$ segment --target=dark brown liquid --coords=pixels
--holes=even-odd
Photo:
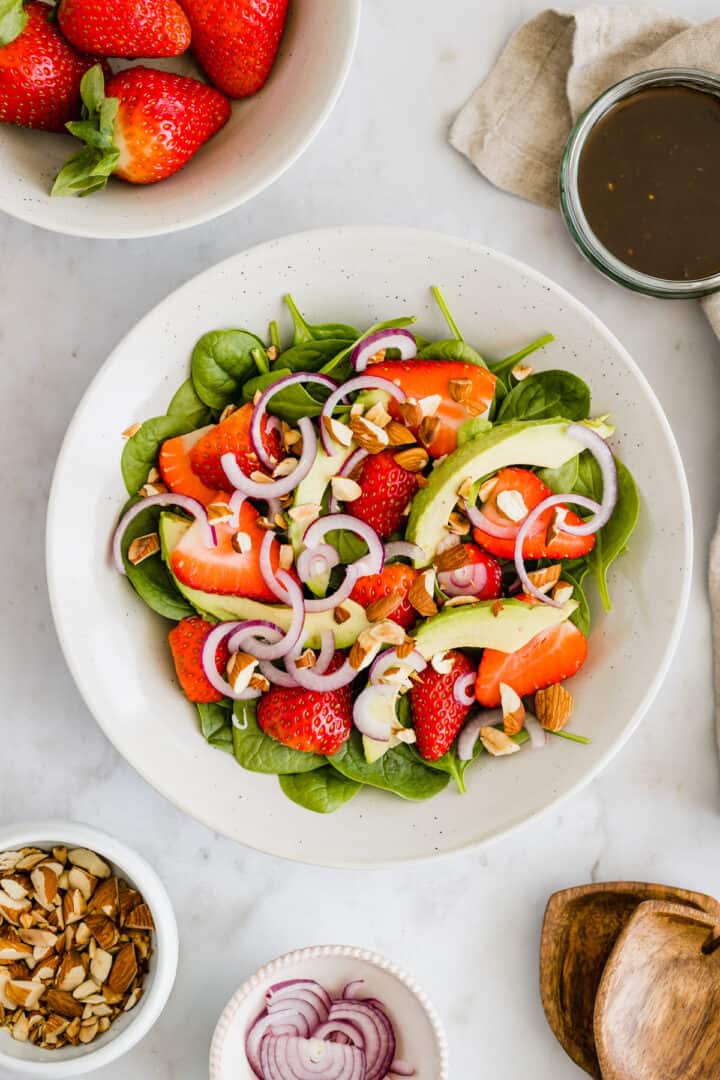
[[[720,99],[712,94],[678,85],[642,90],[611,108],[593,128],[580,155],[578,179],[580,200],[590,226],[602,244],[627,265],[647,274],[670,280],[697,280],[720,272]]]

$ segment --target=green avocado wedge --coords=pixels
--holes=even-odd
[[[483,601],[470,605],[445,610],[425,621],[415,635],[417,649],[427,660],[437,653],[456,648],[475,649],[489,648],[509,653],[520,649],[539,633],[567,620],[578,607],[577,601],[569,600],[560,609],[545,603],[533,605],[522,601],[502,599],[502,608],[498,610],[495,601]]]
[[[291,620],[291,612],[288,607],[265,603],[239,596],[207,593],[182,584],[170,571],[172,580],[180,593],[199,614],[213,621],[254,620],[266,620],[274,623],[282,630],[288,630]],[[351,615],[343,624],[335,624],[332,611],[307,613],[305,622],[306,630],[305,647],[320,648],[322,631],[329,629],[334,631],[337,648],[350,648],[361,632],[369,625],[364,609],[353,601],[347,600],[342,605]],[[192,523],[189,519],[167,512],[160,515],[159,530],[163,558],[169,570],[169,558],[172,551]]]
[[[520,465],[557,469],[582,451],[582,445],[567,434],[568,420],[555,419],[539,421],[514,421],[492,425],[491,429],[466,442],[451,454],[432,472],[428,485],[414,497],[405,537],[424,550],[427,560],[433,558],[443,537],[446,524],[458,498],[458,490],[467,479],[474,482],[507,466]],[[425,560],[417,560],[416,566],[425,565]]]

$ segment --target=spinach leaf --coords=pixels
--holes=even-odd
[[[191,375],[195,390],[200,400],[213,409],[223,409],[237,394],[242,384],[255,369],[252,351],[256,349],[265,350],[262,341],[255,335],[245,330],[229,329],[208,332],[200,338],[193,350],[191,360]]]
[[[599,502],[602,500],[603,488],[602,473],[595,457],[589,450],[585,450],[577,457],[578,471],[575,483],[571,490],[576,493]]]
[[[235,721],[232,728],[233,749],[234,755],[239,764],[250,771],[273,774],[301,773],[322,767],[326,763],[323,756],[296,750],[286,746],[264,733],[258,725],[254,700],[234,703]]]
[[[268,407],[268,412],[279,416],[289,422],[294,422],[305,416],[313,417],[319,415],[322,410],[322,403],[329,395],[329,391],[322,387],[309,384],[320,400],[317,400],[303,384],[297,383],[281,390],[271,398]],[[245,382],[242,391],[243,400],[247,402],[252,400],[257,390],[261,390],[293,373],[287,369],[279,368],[253,378]]]
[[[313,340],[300,344],[294,345],[280,354],[279,363],[294,372],[301,371],[325,372],[332,371],[339,354],[344,354],[348,347],[347,339],[329,339]]]
[[[616,459],[618,474],[618,499],[610,520],[596,535],[596,544],[587,557],[587,562],[596,582],[605,610],[612,609],[608,590],[607,577],[610,566],[626,548],[629,538],[636,527],[640,510],[639,494],[632,475],[622,462]]]
[[[337,810],[356,795],[361,789],[363,785],[347,778],[329,765],[326,765],[309,773],[279,775],[278,779],[281,787],[286,796],[298,805],[317,813],[331,813]]]
[[[571,373],[560,370],[547,370],[530,376],[515,386],[503,400],[498,412],[498,420],[505,421],[515,419],[530,420],[547,419],[559,417],[575,421],[587,418],[590,411],[590,390],[585,382]]]
[[[448,339],[429,343],[419,350],[417,355],[419,359],[431,359],[456,361],[468,363],[485,368],[488,367],[480,354],[471,346],[459,339]]]
[[[442,292],[439,286],[432,286],[431,290],[434,298],[454,338],[463,341],[463,337],[452,315]]]
[[[562,494],[574,491],[579,491],[576,486],[579,474],[579,455],[576,455],[557,468],[546,468],[538,470],[538,477],[556,494]]]
[[[515,353],[501,360],[489,362],[489,368],[509,389],[512,369],[529,355],[555,340],[554,334],[548,333],[535,340]]]
[[[434,761],[428,761],[421,757],[415,746],[410,747],[418,760],[425,766],[448,775],[453,779],[460,794],[465,794],[467,790],[464,780],[464,774],[471,761],[462,761],[458,758],[455,744],[443,756]],[[478,741],[481,749],[483,744]]]
[[[197,704],[201,731],[204,737],[208,740],[224,728],[231,728],[231,702],[225,699],[219,702]]]
[[[131,521],[124,534],[122,545],[123,560],[128,579],[139,596],[154,611],[167,619],[178,621],[187,616],[195,614],[194,610],[178,591],[168,570],[159,552],[135,566],[127,560],[127,551],[133,539],[157,531],[161,509],[153,505],[140,513]]]
[[[404,744],[389,750],[377,761],[371,764],[366,761],[360,734],[354,730],[349,739],[338,752],[327,759],[330,764],[348,779],[392,792],[406,799],[421,800],[432,797],[447,787],[450,775],[430,768],[420,760],[412,748]]]
[[[562,580],[566,581],[574,586],[573,599],[578,602],[578,606],[572,615],[570,619],[583,633],[587,637],[589,633],[591,624],[591,617],[589,605],[583,585],[583,581],[589,570],[586,560],[576,560],[580,564],[573,573],[563,564],[561,576]]]
[[[359,336],[361,331],[349,325],[338,323],[331,323],[315,325],[309,324],[302,315],[291,295],[287,294],[283,299],[287,306],[293,321],[294,329],[293,345],[298,345],[306,342],[327,339],[339,339],[347,341],[355,341]]]
[[[184,434],[189,430],[184,419],[176,416],[160,416],[145,421],[137,432],[127,440],[123,448],[121,459],[121,470],[126,489],[131,496],[136,494],[146,481],[151,467],[155,465],[161,444],[167,439]]]
[[[192,379],[188,378],[178,389],[167,408],[167,415],[175,417],[185,425],[185,433],[204,426],[210,423],[212,418],[210,409],[201,401],[196,392]]]
[[[364,556],[368,551],[366,543],[353,532],[346,530],[331,530],[326,534],[325,541],[335,547],[339,555],[341,566],[345,566]]]
[[[402,328],[412,324],[417,320],[415,316],[405,316],[376,323],[370,327],[354,341],[347,345],[336,356],[331,359],[320,369],[321,373],[330,375],[340,381],[344,381],[353,372],[349,357],[356,346],[372,334],[381,330],[395,328]]]
[[[475,417],[462,424],[458,431],[458,446],[462,446],[467,442],[484,434],[492,428],[492,422],[485,418],[481,417]]]

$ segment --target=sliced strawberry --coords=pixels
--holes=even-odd
[[[289,688],[273,687],[260,698],[257,711],[258,724],[265,733],[285,745],[301,751],[322,754],[334,754],[348,740],[352,727],[352,694],[350,686],[333,691],[312,691],[302,688]],[[337,652],[326,670],[331,673],[344,663],[344,654]]]
[[[452,650],[446,653],[445,659],[452,661],[452,668],[448,674],[439,674],[430,662],[409,692],[412,716],[417,740],[417,748],[421,756],[427,760],[436,761],[448,751],[471,708],[456,701],[453,692],[455,683],[462,675],[474,673],[475,665],[465,654],[456,650]]]
[[[277,599],[265,584],[260,570],[259,551],[265,532],[257,523],[259,513],[247,500],[241,507],[238,526],[219,521],[214,523],[218,543],[216,547],[207,547],[201,525],[195,521],[171,553],[170,563],[173,574],[185,585],[204,592],[241,596],[265,602],[277,602]],[[250,546],[243,554],[233,548],[232,538],[238,533],[244,534]],[[273,540],[270,557],[273,573],[277,570],[279,558],[279,541]],[[215,501],[227,501],[227,495],[222,495]]]
[[[399,563],[386,565],[380,573],[364,576],[358,579],[349,598],[360,604],[366,609],[372,604],[385,598],[397,596],[401,602],[384,617],[409,630],[414,626],[417,619],[417,613],[408,600],[408,593],[419,572],[409,566]]]
[[[161,446],[158,463],[163,482],[171,492],[194,497],[206,506],[217,499],[217,490],[206,486],[191,468],[190,459],[190,452],[200,439],[213,429],[213,424],[184,435],[166,440]]]
[[[233,453],[241,470],[249,477],[254,470],[262,471],[250,437],[250,429],[254,407],[248,403],[235,411],[204,435],[191,450],[190,457],[191,468],[208,488],[232,492],[233,486],[227,479],[220,459],[224,453]],[[278,461],[284,456],[280,436],[274,428],[268,430],[268,417],[263,422],[263,444],[269,455]]]
[[[492,555],[471,543],[464,543],[463,548],[468,562],[455,571],[441,571],[438,575],[438,583],[441,589],[451,595],[455,594],[452,586],[456,586],[464,590],[473,581],[470,568],[475,565],[480,565],[484,567],[486,574],[484,585],[478,590],[466,593],[476,597],[480,600],[490,600],[498,598],[502,591],[502,569],[499,563]]]
[[[431,457],[438,458],[457,448],[457,430],[464,423],[475,416],[485,414],[492,402],[495,391],[496,378],[490,371],[477,365],[461,362],[424,359],[407,361],[389,360],[374,364],[369,370],[374,375],[386,378],[400,386],[408,396],[417,400],[437,395],[442,399],[434,415],[440,422],[428,447]],[[397,403],[392,398],[387,408],[394,418],[402,419]]]
[[[198,703],[209,703],[221,700],[223,695],[214,688],[205,675],[202,665],[201,656],[204,643],[213,626],[199,616],[192,616],[182,620],[167,634],[178,678],[184,692],[190,701]],[[216,654],[216,662],[219,672],[224,674],[229,656],[227,646],[223,641],[218,647]]]
[[[506,653],[491,649],[484,650],[478,670],[476,685],[476,698],[483,707],[492,708],[500,706],[500,683],[510,685],[520,696],[525,696],[564,680],[575,674],[585,661],[587,653],[587,640],[581,631],[569,620],[541,632],[529,641],[526,645],[512,653]]]
[[[387,538],[403,526],[405,521],[405,510],[418,489],[417,475],[401,467],[394,459],[394,452],[388,450],[365,458],[354,475],[363,493],[346,507],[348,511],[374,528],[382,538]]]
[[[501,470],[497,475],[496,482],[487,501],[482,504],[482,511],[489,521],[502,528],[507,535],[503,537],[494,536],[479,527],[473,530],[474,539],[485,549],[500,558],[511,559],[514,555],[515,539],[524,519],[514,521],[500,510],[497,497],[506,492],[516,492],[521,496],[528,513],[553,493],[535,472],[519,467],[510,467]],[[548,543],[547,538],[548,528],[557,510],[565,510],[567,524],[577,525],[582,523],[582,519],[564,506],[550,508],[541,514],[523,545],[523,556],[527,559],[551,558],[556,559],[581,557],[589,552],[595,544],[595,536],[577,536],[561,531]]]

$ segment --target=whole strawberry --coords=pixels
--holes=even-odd
[[[105,187],[110,174],[137,184],[150,184],[165,179],[180,170],[203,144],[225,124],[230,114],[230,103],[221,93],[193,78],[138,66],[121,71],[109,80],[106,95],[102,70],[98,65],[90,69],[81,81],[84,120],[68,123],[68,130],[88,144],[68,160],[55,181],[52,195],[86,195]]]
[[[187,698],[194,703],[209,703],[221,700],[223,695],[214,688],[207,678],[202,667],[201,656],[204,641],[214,627],[199,616],[191,616],[180,621],[168,634],[168,639],[172,653],[178,679]],[[229,654],[225,643],[221,643],[216,652],[216,663],[220,672],[224,673]]]
[[[49,18],[53,8],[37,0],[32,0],[24,6],[21,0],[10,0],[0,5],[0,122],[56,132],[64,130],[65,123],[80,116],[81,78],[97,61],[94,57],[80,55],[69,45]]]
[[[391,597],[397,606],[383,611],[382,615],[375,616],[389,619],[408,630],[413,627],[417,619],[417,613],[408,600],[408,593],[420,572],[402,563],[393,563],[385,566],[380,573],[359,577],[349,597],[367,609],[384,601],[389,603]]]
[[[60,0],[58,8],[58,23],[65,37],[78,49],[101,56],[133,58],[140,57],[167,57],[179,55],[189,48],[191,37],[190,25],[182,9],[175,0],[113,0],[112,4],[104,0]]]
[[[348,505],[347,510],[374,528],[383,539],[389,537],[405,524],[405,510],[419,488],[417,475],[398,465],[394,458],[394,451],[387,450],[375,455],[369,455],[363,460],[355,477],[363,493]]]
[[[455,699],[453,691],[456,680],[464,674],[475,673],[475,666],[465,654],[452,649],[442,656],[436,657],[424,670],[409,692],[412,718],[415,729],[418,751],[423,758],[430,761],[437,761],[449,750],[472,706],[461,705]],[[445,665],[451,668],[445,673]]]
[[[198,62],[212,83],[232,98],[241,98],[255,93],[263,86],[271,71],[285,24],[288,0],[180,0],[191,24],[193,51]]]
[[[352,696],[349,686],[335,691],[312,691],[302,688],[289,688],[273,687],[259,699],[257,711],[258,724],[264,732],[284,745],[301,751],[329,755],[335,753],[348,740],[352,727]],[[344,662],[344,656],[337,652],[326,671],[334,671]]]

